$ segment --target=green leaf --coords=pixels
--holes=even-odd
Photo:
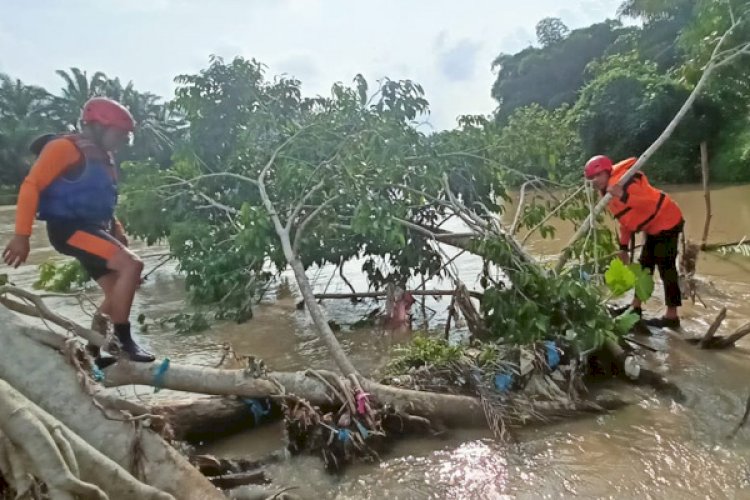
[[[617,317],[614,320],[616,332],[622,335],[627,333],[637,324],[640,319],[638,315],[632,312],[628,312]]]
[[[620,296],[633,288],[636,283],[636,276],[634,272],[623,264],[620,260],[616,258],[611,262],[609,267],[605,274],[605,282],[610,291],[616,296]]]
[[[647,271],[643,269],[638,263],[629,265],[629,267],[634,273],[636,280],[634,287],[636,297],[643,302],[647,301],[651,296],[653,294],[654,286],[653,276]]]

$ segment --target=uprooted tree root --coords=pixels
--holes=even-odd
[[[293,455],[306,454],[320,456],[328,473],[340,473],[346,465],[356,462],[376,462],[394,439],[407,435],[437,433],[436,429],[428,419],[408,414],[389,405],[381,404],[365,393],[357,390],[353,395],[344,383],[339,387],[329,386],[339,399],[339,404],[324,408],[313,406],[302,398],[288,397],[283,405],[285,416],[284,420],[288,451]],[[330,380],[329,384],[335,384],[336,380]]]

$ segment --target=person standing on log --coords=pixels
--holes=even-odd
[[[586,163],[584,171],[586,177],[602,195],[609,193],[613,196],[607,207],[619,224],[619,240],[620,248],[619,257],[625,264],[629,264],[628,245],[635,234],[642,231],[646,236],[639,260],[642,267],[652,273],[657,266],[664,285],[666,309],[665,316],[646,320],[647,325],[655,327],[679,328],[680,324],[678,309],[681,305],[681,294],[677,269],[678,239],[684,227],[684,220],[680,208],[670,196],[652,186],[643,172],[638,172],[629,180],[622,185],[618,182],[636,162],[637,158],[629,158],[615,165],[608,157],[600,155],[592,158]],[[634,297],[631,307],[637,314],[642,315],[641,301]],[[627,306],[615,311],[620,314],[628,310]]]
[[[30,149],[38,157],[20,188],[17,205],[15,234],[3,253],[5,263],[16,268],[25,262],[30,252],[30,239],[34,218],[46,221],[49,241],[58,252],[76,258],[92,279],[100,285],[104,292],[104,299],[100,311],[111,318],[116,336],[123,350],[134,362],[154,362],[154,356],[139,346],[132,337],[129,316],[135,293],[140,284],[143,263],[128,247],[128,242],[122,226],[114,215],[118,194],[118,170],[112,154],[127,143],[135,129],[135,121],[129,111],[116,101],[101,97],[94,97],[83,106],[81,117],[81,134],[47,134],[35,140]],[[99,362],[104,359],[94,350]]]

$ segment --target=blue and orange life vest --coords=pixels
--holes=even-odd
[[[92,142],[78,135],[65,135],[64,138],[73,142],[81,153],[83,160],[81,165],[72,169],[64,175],[56,179],[45,189],[40,194],[37,217],[41,220],[72,220],[99,223],[108,223],[113,219],[118,197],[117,179],[118,180],[117,170],[110,154],[103,151]]]

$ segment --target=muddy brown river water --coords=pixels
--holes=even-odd
[[[745,337],[736,350],[720,352],[699,351],[665,332],[653,340],[665,349],[663,356],[670,378],[680,386],[688,398],[680,405],[643,390],[641,402],[609,415],[518,431],[512,444],[495,442],[487,431],[459,431],[442,438],[404,439],[379,464],[351,466],[341,478],[324,474],[320,460],[310,457],[294,458],[269,468],[278,484],[297,486],[302,497],[321,499],[419,499],[426,498],[487,499],[514,498],[750,498],[750,425],[731,439],[726,438],[741,416],[750,390],[750,337]],[[200,334],[184,335],[154,326],[140,338],[161,355],[176,361],[209,364],[217,362],[221,343],[231,342],[237,352],[261,356],[272,369],[283,370],[332,366],[305,313],[294,309],[295,297],[282,293],[276,303],[259,306],[254,319],[243,325],[220,323]],[[682,335],[701,335],[721,307],[729,309],[723,332],[750,321],[750,258],[702,253],[697,266],[699,277],[707,282],[698,289],[706,306],[687,304],[683,311]],[[711,242],[730,242],[750,235],[750,185],[713,188],[714,217],[710,237]],[[137,295],[134,316],[142,312],[151,320],[185,310],[183,281],[169,264],[155,272]],[[408,333],[361,330],[352,333],[345,328],[338,336],[362,372],[374,372],[384,363],[393,347],[409,339]],[[226,456],[259,457],[282,446],[280,426],[271,425],[206,445],[206,451]],[[688,236],[696,241],[701,235],[705,210],[702,192],[698,187],[685,186],[669,189],[685,212]],[[55,254],[48,246],[42,226],[36,227],[29,264],[9,273],[15,284],[30,287],[37,275],[36,265]],[[329,315],[346,326],[374,307],[373,302],[355,306],[346,301],[327,301]],[[52,298],[50,303],[66,316],[88,323],[87,312],[69,298]],[[555,241],[538,242],[531,247],[538,255],[552,255],[569,238],[570,228],[562,226]],[[480,264],[475,258],[461,257],[456,261],[459,274],[469,286],[475,285]],[[0,208],[0,237],[4,245],[13,230],[13,207]],[[433,328],[444,322],[446,301],[428,300],[427,306],[437,311],[430,320]],[[328,286],[331,268],[309,272],[318,290]],[[158,262],[156,255],[165,249],[134,246],[145,257],[147,270]],[[344,270],[357,289],[365,290],[355,262]],[[142,397],[152,394],[147,388],[123,388],[122,395]],[[661,306],[661,288],[646,310],[657,315]],[[327,290],[345,291],[344,285],[334,278]],[[414,308],[417,319],[422,316],[417,303]],[[173,393],[169,397],[189,397]]]

